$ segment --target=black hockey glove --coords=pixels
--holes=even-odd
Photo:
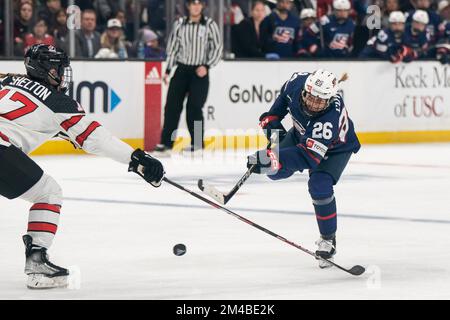
[[[286,136],[287,132],[281,123],[278,116],[274,115],[270,115],[267,111],[261,115],[259,119],[261,128],[263,129],[266,136],[269,141],[277,144],[281,142],[284,138]],[[276,136],[272,136],[275,132]]]
[[[159,187],[163,178],[164,178],[165,172],[163,166],[160,161],[159,161],[140,149],[136,149],[131,156],[131,161],[129,164],[128,172],[132,172],[131,171],[136,173],[153,186],[155,187]]]
[[[282,166],[278,159],[278,155],[270,149],[266,149],[255,152],[256,153],[247,157],[247,169],[255,165],[254,170],[253,168],[253,173],[260,174],[274,175],[280,170]]]

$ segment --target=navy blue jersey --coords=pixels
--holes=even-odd
[[[296,43],[297,47],[297,56],[313,56],[317,54],[320,47],[320,40],[312,30],[311,27],[318,28],[313,24],[309,27],[301,27],[297,35],[297,39]]]
[[[334,15],[329,15],[321,18],[319,23],[312,24],[308,30],[317,37],[320,37],[320,28],[322,28],[323,36],[325,47],[320,55],[327,57],[349,57],[351,53],[353,44],[353,36],[355,28],[355,24],[351,18],[349,18],[343,23],[339,23]]]
[[[407,45],[413,49],[417,54],[418,58],[422,58],[426,56],[428,48],[428,43],[429,43],[426,31],[420,33],[415,35],[413,35],[412,30],[412,26],[410,25],[406,25],[405,30],[403,37],[403,43]]]
[[[269,114],[276,116],[281,120],[289,114],[292,118],[294,125],[297,145],[285,148],[280,148],[279,153],[279,158],[282,168],[277,174],[278,176],[289,175],[296,171],[307,169],[313,169],[317,167],[322,159],[332,154],[347,152],[351,152],[356,153],[360,148],[360,144],[354,130],[354,125],[349,117],[343,101],[342,97],[339,93],[331,99],[329,107],[326,112],[315,117],[309,117],[300,110],[303,103],[301,96],[301,92],[310,73],[294,73],[290,80],[284,84],[280,94],[269,111]]]
[[[280,57],[285,58],[294,57],[296,49],[295,46],[295,41],[300,25],[300,19],[292,14],[290,12],[286,20],[282,20],[276,12],[273,12],[262,21],[261,28],[264,29],[268,34],[268,39],[266,39],[266,51],[277,53]]]
[[[438,42],[442,44],[443,43],[449,43],[450,45],[450,21],[444,21],[439,25],[438,32]]]
[[[430,9],[427,9],[423,11],[425,11],[428,13],[429,21],[428,25],[426,27],[427,36],[430,44],[434,44],[437,40],[439,23],[440,25],[441,21],[441,18],[437,13]],[[416,10],[408,11],[406,23],[411,23],[412,21],[412,17]]]
[[[366,46],[362,52],[361,51],[360,57],[380,58],[384,60],[388,60],[400,50],[402,46],[403,42],[403,37],[397,38],[394,33],[390,29],[386,28],[379,31],[377,35],[373,37],[368,41]]]

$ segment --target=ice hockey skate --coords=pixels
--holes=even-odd
[[[336,253],[336,240],[335,238],[328,240],[324,239],[321,237],[320,239],[316,241],[316,246],[317,244],[318,248],[316,251],[316,255],[325,259],[327,259],[331,261],[335,261],[334,260],[333,258]],[[322,269],[329,268],[333,266],[332,264],[324,260],[317,258],[319,261],[319,267]]]
[[[26,255],[25,272],[28,276],[27,285],[28,289],[41,289],[62,288],[66,288],[68,284],[69,271],[66,269],[53,264],[49,261],[49,257],[47,253],[47,249],[39,246],[33,245],[31,236],[25,235],[23,239],[26,249],[25,253]]]

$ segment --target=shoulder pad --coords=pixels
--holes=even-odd
[[[84,114],[85,112],[79,103],[70,97],[62,93],[58,92],[53,92],[50,96],[46,102],[47,107],[55,113],[78,114],[82,113]]]
[[[1,80],[0,83],[0,87],[3,86],[5,86],[9,84],[13,81],[13,77],[11,76],[7,76]]]

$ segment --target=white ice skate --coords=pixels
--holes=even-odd
[[[333,257],[336,253],[336,242],[335,238],[328,240],[326,240],[321,237],[320,239],[316,241],[316,246],[317,244],[318,248],[316,251],[316,255],[325,259],[327,259],[331,261],[334,261]],[[329,268],[333,266],[332,264],[324,260],[317,258],[319,261],[319,267],[323,269],[325,268]]]
[[[26,257],[25,272],[28,276],[27,285],[28,289],[39,289],[62,288],[66,288],[69,283],[69,271],[66,269],[55,265],[50,262],[45,248],[38,246],[32,244],[32,237],[28,235],[22,236],[26,247]]]

